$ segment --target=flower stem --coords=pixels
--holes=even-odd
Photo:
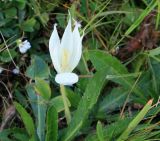
[[[67,122],[67,124],[69,124],[71,120],[71,116],[68,104],[67,100],[68,100],[66,96],[66,93],[64,85],[60,85],[60,89],[62,96],[63,101],[65,110],[65,115]]]

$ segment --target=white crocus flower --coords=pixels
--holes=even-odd
[[[82,52],[82,42],[83,36],[80,36],[79,30],[77,29],[81,26],[80,25],[79,23],[75,21],[75,26],[72,32],[71,17],[70,15],[70,18],[68,22],[68,24],[65,30],[61,41],[60,41],[56,26],[56,24],[54,25],[54,29],[51,35],[49,42],[49,49],[51,57],[54,67],[58,74],[56,75],[55,80],[58,83],[64,85],[71,85],[77,82],[78,82],[78,78],[77,74],[71,72],[74,70],[74,69],[78,64],[80,60]]]

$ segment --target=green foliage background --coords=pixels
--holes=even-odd
[[[128,40],[138,32],[144,18],[153,10],[157,11],[155,19],[155,30],[159,30],[160,4],[159,0],[152,1],[150,0],[143,0],[139,1],[133,0],[77,0],[73,1],[53,0],[0,0],[0,66],[3,70],[0,74],[0,121],[1,125],[0,130],[0,140],[5,141],[102,141],[145,141],[160,140],[159,112],[160,110],[159,104],[160,82],[160,52],[159,43],[157,43],[157,48],[149,50],[143,50],[135,51],[129,59],[122,61],[112,54],[119,48],[123,48],[127,44]],[[55,23],[58,23],[58,27],[59,35],[62,36],[67,22],[68,9],[75,19],[81,22],[83,31],[85,28],[85,36],[83,42],[83,54],[78,67],[73,71],[80,75],[80,81],[75,85],[71,87],[66,87],[66,92],[68,100],[68,104],[72,114],[72,120],[68,126],[64,116],[64,106],[61,94],[60,95],[59,85],[55,83],[54,78],[56,74],[49,55],[48,42]],[[17,41],[26,39],[29,41],[32,47],[24,54],[20,54]],[[14,68],[19,68],[20,74],[15,74],[12,72]],[[11,110],[11,105],[16,108]]]

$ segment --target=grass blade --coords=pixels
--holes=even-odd
[[[103,130],[102,125],[100,121],[98,121],[96,129],[97,130],[97,134],[99,141],[105,141],[104,138],[103,134]]]
[[[130,123],[127,128],[121,135],[118,139],[117,141],[125,141],[128,137],[130,134],[136,127],[144,117],[151,108],[151,107],[153,100],[149,100],[148,102],[140,112]]]

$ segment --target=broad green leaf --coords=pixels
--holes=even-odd
[[[136,76],[135,75],[131,76],[130,75],[127,70],[125,66],[117,59],[109,54],[103,51],[93,50],[88,52],[89,56],[90,59],[97,71],[102,68],[106,67],[111,71],[107,74],[106,79],[114,81],[114,82],[119,84],[123,86],[124,88],[128,90],[128,89],[133,91],[137,96],[141,98],[141,102],[144,103],[147,101],[147,100],[140,88],[136,85],[134,85],[136,80],[132,79]],[[114,76],[115,77],[110,77],[110,76]]]
[[[38,113],[38,109],[37,105],[38,107],[37,95],[34,90],[33,84],[30,84],[26,86],[26,90],[28,95],[29,104],[30,103],[35,117],[37,120]]]
[[[16,4],[18,8],[22,10],[23,9],[25,8],[26,4],[26,0],[16,0]]]
[[[50,141],[54,140],[52,141],[57,141],[58,135],[58,114],[55,108],[53,107],[55,106],[53,106],[49,108],[47,112],[46,123],[46,134],[45,141]]]
[[[38,93],[36,94],[38,94],[44,98],[44,99],[48,100],[51,96],[51,90],[49,84],[45,81],[41,79],[37,78],[36,79],[36,83],[34,87],[36,92]]]
[[[45,137],[45,123],[46,111],[47,107],[46,109],[46,103],[45,103],[43,98],[35,93],[33,87],[30,85],[28,85],[27,88],[27,92],[29,96],[29,98],[34,114],[36,118],[37,128],[37,133],[40,140],[41,141],[43,141]],[[31,138],[30,141],[35,141],[34,138]]]
[[[114,68],[112,69],[116,72],[113,74],[117,73],[128,74],[127,68],[117,59],[108,53],[103,51],[97,50],[94,50],[86,52],[88,54],[89,58],[92,62],[94,66],[97,69],[95,70],[100,70],[100,69],[108,67],[109,68]]]
[[[104,138],[102,125],[100,121],[98,121],[97,124],[96,128],[97,134],[99,141],[105,141]]]
[[[48,66],[43,59],[38,56],[34,55],[36,56],[32,56],[31,65],[27,68],[26,75],[31,78],[33,79],[38,78],[48,78],[49,76],[49,72],[50,74]]]
[[[17,15],[17,9],[15,7],[11,7],[13,8],[10,8],[4,11],[6,19],[7,18],[15,18]]]
[[[140,88],[142,92],[143,90],[143,92],[147,98],[151,98],[150,97],[154,98],[155,101],[157,101],[157,99],[159,96],[156,91],[157,91],[158,86],[157,83],[153,83],[153,80],[156,82],[160,82],[156,80],[160,79],[159,78],[158,76],[157,78],[159,71],[158,72],[159,68],[158,68],[156,74],[157,75],[156,78],[157,79],[152,79],[156,76],[153,75],[155,74],[154,72],[154,68],[152,72],[151,69],[146,70],[148,71],[143,72],[143,75],[141,77],[139,83],[138,81],[138,85]],[[131,97],[135,99],[136,99],[137,102],[142,99],[138,98],[140,97]],[[150,65],[151,67],[153,66],[151,65]],[[155,66],[157,67],[159,66]]]
[[[107,73],[107,69],[105,68],[103,69],[95,74],[95,75],[89,82],[86,88],[84,95],[81,99],[78,106],[77,110],[76,110],[72,119],[69,125],[66,129],[66,131],[63,135],[61,139],[61,141],[71,141],[77,134],[81,128],[84,122],[88,116],[93,107],[97,101],[100,94],[101,90],[103,87],[105,83],[105,77]]]
[[[37,122],[37,133],[40,141],[44,141],[45,137],[45,128],[46,114],[47,106],[44,100],[41,96],[37,96],[37,102],[38,114],[37,119],[38,117]]]
[[[4,50],[4,51],[0,53],[0,61],[5,62],[5,63],[8,62],[12,61],[12,58],[16,57],[17,53],[14,49],[10,49],[8,53],[8,50]],[[11,55],[11,56],[10,57],[10,55]]]
[[[103,100],[101,100],[99,104],[98,113],[96,114],[101,114],[101,113],[105,115],[114,111],[118,109],[116,108],[118,108],[122,107],[126,99],[128,93],[129,92],[121,88],[114,88],[109,94],[108,92],[104,98],[103,96]]]
[[[10,38],[10,37],[15,35],[16,33],[17,35],[18,30],[16,29],[12,29],[7,27],[5,28],[6,27],[2,28],[1,27],[1,31],[4,37]],[[2,21],[3,22],[7,21],[6,20],[6,19]],[[0,24],[1,26],[1,22],[0,20]],[[11,48],[10,50],[12,50]]]
[[[12,20],[13,19],[1,19],[0,23],[0,27],[4,26]],[[4,35],[4,31],[6,30],[3,30],[2,34]],[[2,27],[1,29],[3,29]]]
[[[36,23],[36,20],[34,18],[30,18],[32,19],[29,19],[25,21],[21,24],[21,28],[25,31],[28,32],[33,32],[34,31],[34,27]]]
[[[30,137],[33,138],[35,136],[35,132],[34,123],[32,117],[30,115],[19,103],[15,102],[14,103],[14,104],[16,108],[16,109],[20,115],[24,124],[27,131]]]

